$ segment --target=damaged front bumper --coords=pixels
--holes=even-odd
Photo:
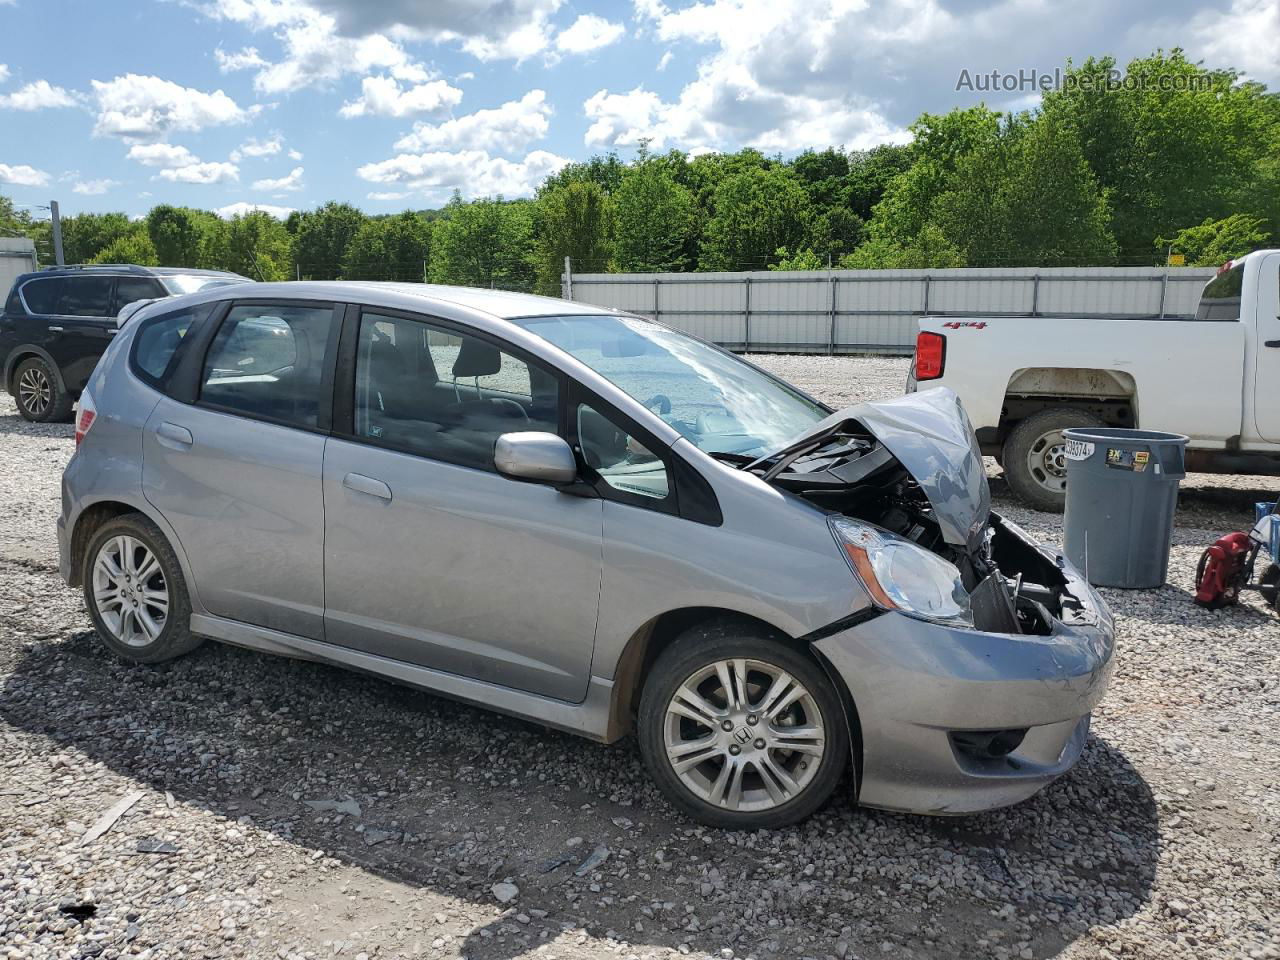
[[[999,522],[1003,536],[1013,538],[1060,571],[1069,603],[1049,619],[1045,634],[1005,634],[950,627],[889,611],[816,641],[814,645],[846,683],[854,703],[861,736],[859,802],[872,807],[926,814],[965,814],[1013,804],[1034,794],[1077,762],[1087,738],[1090,712],[1103,696],[1113,668],[1114,623],[1105,603],[1057,551],[1037,544],[1013,524]]]

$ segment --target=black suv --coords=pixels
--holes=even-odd
[[[14,396],[20,415],[32,422],[68,421],[74,403],[118,327],[117,315],[129,303],[192,293],[207,287],[252,282],[237,274],[201,269],[105,265],[54,267],[17,276],[0,316],[0,358],[4,387]]]

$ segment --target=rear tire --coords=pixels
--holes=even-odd
[[[39,357],[31,357],[19,364],[14,373],[12,392],[20,415],[29,422],[49,423],[70,421],[73,399],[63,387],[56,372],[47,361]]]
[[[92,537],[85,555],[83,572],[84,594],[89,613],[104,644],[115,654],[137,663],[159,663],[191,652],[204,641],[190,632],[191,605],[182,570],[174,551],[160,529],[142,513],[131,513],[112,519],[100,527]]]
[[[1061,513],[1065,509],[1066,491],[1066,464],[1062,431],[1066,429],[1105,426],[1104,420],[1087,411],[1070,407],[1056,407],[1040,411],[1019,422],[1006,439],[1000,459],[1009,486],[1020,501],[1038,510]]]
[[[841,698],[824,672],[814,660],[760,626],[725,619],[690,628],[659,655],[646,678],[638,715],[638,738],[643,760],[661,791],[677,807],[692,818],[715,827],[737,829],[778,829],[809,817],[830,799],[850,759],[849,732]]]

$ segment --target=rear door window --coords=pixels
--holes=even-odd
[[[221,325],[206,355],[200,401],[233,413],[299,427],[314,428],[318,427],[329,355],[337,328],[332,305],[233,306]]]
[[[75,276],[64,278],[62,291],[54,312],[61,316],[94,317],[104,318],[112,315],[112,301],[115,278],[110,276]]]
[[[145,277],[122,277],[117,280],[115,303],[111,315],[117,315],[123,307],[138,300],[163,298],[168,295],[158,280]]]
[[[38,278],[26,282],[21,289],[21,295],[30,313],[40,315],[54,315],[61,294],[64,280],[60,278]]]

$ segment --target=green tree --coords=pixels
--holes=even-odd
[[[1265,246],[1270,239],[1263,220],[1243,214],[1235,214],[1219,220],[1206,219],[1203,223],[1177,231],[1172,237],[1156,239],[1155,244],[1162,258],[1169,252],[1183,254],[1189,266],[1218,266]]]
[[[612,194],[617,190],[628,168],[619,158],[616,152],[612,151],[605,155],[597,155],[584,162],[569,163],[557,172],[548,176],[541,185],[540,192],[554,189],[578,182],[588,182],[596,184],[606,194]]]
[[[780,247],[774,252],[778,262],[769,265],[768,270],[773,271],[785,271],[818,270],[825,269],[828,265],[827,259],[809,248],[798,250],[793,254],[785,247]]]
[[[1280,99],[1257,83],[1242,82],[1233,70],[1211,70],[1188,60],[1180,49],[1130,61],[1119,85],[1107,83],[1107,74],[1116,66],[1112,58],[1092,59],[1068,70],[1063,89],[1044,95],[1043,115],[1067,121],[1080,132],[1084,154],[1097,181],[1107,193],[1114,211],[1112,226],[1123,262],[1149,262],[1155,238],[1171,236],[1187,225],[1240,213],[1262,217],[1275,224],[1280,210]]]
[[[872,220],[873,209],[883,198],[887,188],[893,179],[910,168],[912,152],[909,145],[884,144],[865,151],[856,151],[849,155],[848,173],[845,178],[844,202],[852,212],[865,222]]]
[[[424,217],[409,210],[399,214],[367,219],[360,227],[347,247],[342,266],[342,276],[346,279],[370,279],[424,281],[431,247],[431,223]]]
[[[159,264],[156,250],[147,232],[145,223],[138,223],[128,232],[117,236],[108,244],[97,252],[87,263],[113,263],[134,264],[142,266],[155,266]]]
[[[739,270],[763,267],[779,247],[795,248],[803,243],[811,214],[811,206],[804,189],[788,171],[777,166],[769,169],[752,168],[728,177],[715,191],[712,206],[714,212],[707,224],[699,269],[722,270]]]
[[[541,191],[536,202],[537,235],[534,244],[534,259],[536,271],[535,293],[559,297],[565,256],[575,263],[574,269],[589,272],[603,271],[607,264],[612,246],[613,208],[611,198],[598,183],[592,180],[578,180]]]
[[[251,211],[222,222],[210,239],[207,255],[211,263],[255,280],[268,281],[288,280],[291,276],[291,239],[284,224],[264,211]]]
[[[349,244],[365,221],[365,214],[350,204],[330,201],[316,210],[303,213],[296,220],[296,228],[293,232],[293,245],[295,262],[302,277],[312,279],[335,279],[339,277]]]
[[[1110,209],[1085,160],[1077,131],[1056,117],[1020,115],[1007,120],[996,139],[986,142],[957,162],[950,188],[934,200],[934,221],[951,243],[965,251],[967,263],[976,266],[1053,266],[1108,263],[1115,257],[1115,243],[1109,229]]]
[[[133,225],[126,214],[122,212],[87,213],[61,218],[61,229],[65,262],[69,264],[96,262],[99,253],[116,240],[132,233]]]
[[[13,204],[12,199],[0,194],[0,236],[13,237],[31,237],[33,232],[31,216],[27,211],[16,209]]]
[[[841,260],[839,266],[845,269],[935,269],[966,267],[964,253],[948,240],[939,228],[932,224],[926,224],[909,242],[902,243],[883,237],[873,237]]]
[[[623,272],[658,272],[683,270],[689,265],[689,249],[696,222],[696,203],[693,193],[675,179],[668,163],[661,159],[646,157],[628,169],[614,197],[615,217],[614,268]]]
[[[163,204],[152,208],[145,220],[146,228],[160,265],[195,267],[203,265],[204,247],[211,233],[217,229],[216,217],[209,212]]]
[[[531,203],[525,202],[506,202],[501,197],[478,199],[464,203],[456,192],[446,209],[446,216],[435,224],[429,272],[432,282],[527,291],[533,287],[533,270],[530,262],[532,231]]]

